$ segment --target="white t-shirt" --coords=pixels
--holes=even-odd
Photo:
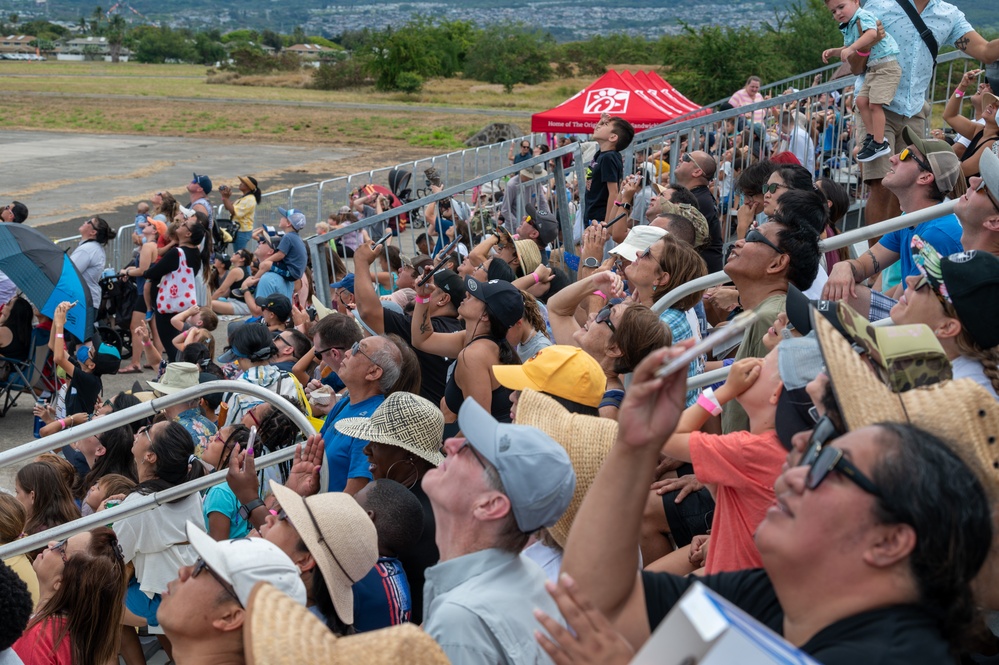
[[[824,268],[820,265],[811,286],[802,292],[811,300],[821,300],[823,288],[828,280],[828,276]]]
[[[106,254],[103,246],[95,241],[84,241],[71,253],[70,258],[83,277],[84,282],[91,291],[93,308],[99,308],[101,301],[101,290],[99,282],[106,264]]]
[[[999,396],[996,392],[991,382],[986,375],[983,366],[981,362],[966,356],[960,356],[952,361],[953,380],[965,378],[971,379],[988,390],[994,399],[999,400]]]
[[[198,555],[188,541],[185,522],[189,521],[204,527],[204,518],[200,493],[196,492],[183,499],[121,520],[113,524],[126,562],[133,561],[135,566],[135,575],[142,591],[151,597],[166,591],[168,583],[177,578],[177,571],[182,566],[193,565]],[[121,505],[133,503],[144,496],[133,492],[125,498]]]

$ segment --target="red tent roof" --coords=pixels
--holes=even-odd
[[[531,132],[572,133],[591,133],[601,114],[605,112],[627,119],[637,131],[649,129],[675,117],[697,110],[702,108],[688,99],[653,72],[620,73],[610,70],[595,82],[555,108],[532,115]]]

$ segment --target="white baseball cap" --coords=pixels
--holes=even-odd
[[[188,539],[194,549],[211,570],[233,587],[236,595],[243,607],[247,607],[253,587],[259,582],[267,582],[302,605],[306,604],[306,591],[296,564],[277,546],[261,538],[245,538],[217,541],[192,522],[188,521],[186,527]]]
[[[624,241],[609,251],[609,253],[618,255],[629,261],[635,261],[638,255],[643,252],[668,233],[662,228],[645,225],[641,225],[631,229]]]

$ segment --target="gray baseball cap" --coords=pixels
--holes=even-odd
[[[571,502],[576,482],[576,476],[566,449],[538,428],[521,425],[500,423],[472,398],[465,400],[459,411],[458,420],[461,430],[475,450],[496,468],[511,503],[514,516],[521,531],[531,533],[542,527],[550,527],[558,521]]]

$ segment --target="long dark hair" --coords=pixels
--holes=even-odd
[[[30,622],[28,628],[63,617],[66,621],[55,627],[54,651],[67,636],[70,641],[73,663],[106,663],[116,659],[120,643],[120,625],[124,609],[123,599],[126,587],[125,564],[117,536],[111,528],[101,526],[90,530],[91,540],[87,549],[76,553],[67,559],[62,575],[63,581],[52,597],[43,604]]]
[[[16,340],[20,342],[27,343],[31,338],[34,313],[30,304],[24,299],[20,297],[16,297],[7,304],[10,311],[4,326],[11,330],[12,334],[12,342]]]
[[[16,482],[26,492],[35,492],[30,515],[25,525],[25,533],[32,534],[72,521],[80,517],[80,513],[73,500],[70,490],[55,468],[43,462],[32,462],[20,469],[16,476]]]
[[[107,221],[100,217],[95,216],[90,221],[91,226],[93,226],[96,232],[95,241],[101,245],[106,246],[108,242],[116,237],[116,231],[111,227]]]
[[[165,422],[162,428],[152,427],[145,431],[150,434],[152,452],[156,455],[155,478],[141,482],[134,490],[141,494],[149,494],[199,478],[206,474],[205,466],[194,456],[194,442],[187,430],[178,422]]]
[[[123,425],[98,434],[98,438],[105,450],[105,454],[97,459],[91,471],[79,482],[75,491],[76,497],[82,499],[92,485],[105,475],[116,474],[124,476],[138,483],[132,448],[135,433],[130,425]]]

